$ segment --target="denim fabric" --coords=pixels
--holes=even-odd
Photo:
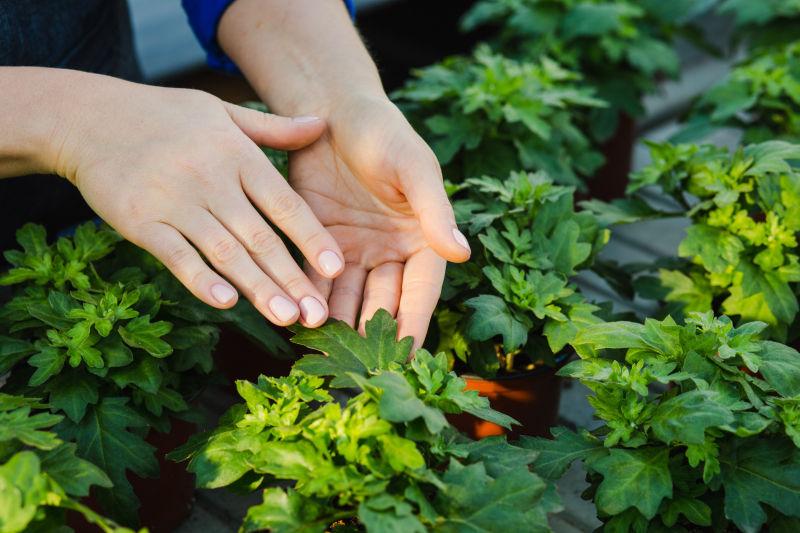
[[[0,66],[35,66],[67,68],[111,75],[135,81],[142,77],[134,54],[132,33],[126,0],[0,0]],[[0,180],[0,251],[14,246],[14,232],[24,223],[30,221],[44,224],[52,234],[60,229],[94,216],[75,188],[61,177],[39,175],[4,179]]]

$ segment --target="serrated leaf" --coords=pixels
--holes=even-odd
[[[0,412],[0,442],[18,441],[25,445],[43,450],[53,449],[61,443],[56,434],[46,430],[61,421],[62,417],[48,413],[31,414],[31,407],[22,407],[11,411]]]
[[[659,404],[655,410],[650,421],[650,425],[656,437],[666,444],[680,443],[691,444],[703,444],[705,440],[705,433],[708,428],[720,427],[733,422],[734,418],[733,413],[726,407],[716,402],[716,395],[707,391],[695,390],[680,394]]]
[[[646,518],[651,519],[655,516],[664,498],[671,498],[673,493],[672,481],[668,464],[669,451],[666,447],[656,448],[629,449],[611,448],[608,455],[593,462],[591,467],[603,476],[603,480],[598,487],[595,500],[599,510],[610,515],[616,515],[632,507],[638,509]]]
[[[131,320],[124,325],[119,327],[118,331],[125,343],[132,347],[143,349],[154,357],[162,358],[167,356],[172,353],[172,347],[165,341],[161,338],[167,334],[172,330],[172,324],[165,321],[150,322],[150,315],[144,315]]]
[[[481,295],[463,302],[475,311],[469,318],[466,328],[467,335],[473,339],[480,341],[486,341],[496,336],[502,336],[504,349],[510,352],[524,345],[527,340],[528,332],[526,327],[513,316],[506,303],[502,298],[491,295]]]
[[[574,461],[587,459],[591,457],[598,458],[608,453],[602,442],[584,430],[579,433],[574,432],[564,427],[555,427],[551,429],[552,439],[523,436],[519,444],[524,448],[538,452],[538,455],[533,464],[533,471],[547,479],[556,480],[561,478]]]
[[[266,530],[276,533],[323,533],[330,524],[325,517],[320,517],[320,508],[313,500],[302,496],[291,488],[285,489],[275,487],[264,490],[262,503],[249,508],[241,528],[244,533]]]
[[[91,486],[109,488],[113,485],[105,473],[93,463],[77,457],[76,452],[77,446],[73,443],[65,443],[50,451],[42,454],[41,459],[41,468],[63,488],[70,495],[80,497],[88,496]]]

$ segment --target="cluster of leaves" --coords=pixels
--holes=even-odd
[[[418,71],[395,96],[410,121],[429,143],[443,166],[445,177],[455,181],[483,175],[505,175],[514,170],[545,170],[558,182],[574,185],[582,185],[581,177],[590,176],[603,162],[602,154],[593,150],[589,141],[575,122],[575,109],[603,106],[603,102],[593,97],[591,89],[581,87],[581,78],[547,57],[531,62],[521,62],[493,53],[485,46],[479,46],[471,57],[457,56]]]
[[[778,46],[797,38],[797,25],[800,20],[800,0],[760,0],[756,2],[749,0],[719,0],[717,7],[719,13],[733,16],[735,24],[733,35],[736,43],[744,39],[750,49],[756,51],[763,50],[772,46]]]
[[[741,148],[731,154],[727,149],[708,145],[649,143],[653,163],[631,175],[630,191],[635,192],[648,185],[658,185],[682,207],[677,211],[658,211],[644,201],[642,196],[617,202],[611,206],[595,202],[584,204],[601,214],[605,223],[628,222],[651,216],[688,216],[692,221],[677,251],[684,261],[670,261],[659,270],[657,279],[648,275],[637,278],[635,284],[641,296],[667,302],[666,312],[678,318],[685,312],[713,310],[717,313],[768,323],[773,339],[783,340],[794,336],[791,327],[798,313],[797,284],[800,279],[800,266],[796,252],[797,234],[800,230],[800,172],[791,165],[800,158],[800,146],[780,141],[771,141]]]
[[[717,127],[731,127],[738,128],[744,131],[744,142],[749,143],[773,140],[800,141],[800,40],[775,48],[768,52],[748,59],[732,70],[725,80],[707,92],[693,105],[686,127],[672,140],[683,141],[701,138]]]
[[[512,172],[504,181],[489,177],[471,178],[458,187],[451,187],[457,219],[469,238],[473,253],[470,263],[448,265],[442,300],[436,315],[439,332],[439,349],[465,362],[480,376],[492,377],[500,370],[511,372],[527,368],[542,361],[550,362],[572,339],[582,325],[598,322],[597,307],[586,300],[569,280],[577,271],[589,267],[596,254],[609,239],[609,231],[601,228],[590,212],[575,212],[573,205],[573,188],[557,185],[542,173]]]
[[[768,523],[770,531],[800,531],[800,416],[800,353],[784,345],[759,339],[767,324],[754,322],[735,327],[727,317],[717,319],[710,313],[694,313],[682,327],[670,318],[660,321],[649,319],[644,323],[616,322],[589,327],[579,333],[574,344],[589,347],[580,353],[596,354],[568,364],[560,373],[578,379],[594,393],[589,400],[604,425],[593,432],[573,432],[560,427],[553,432],[555,440],[529,439],[522,446],[541,452],[534,466],[544,476],[558,478],[575,459],[583,460],[591,486],[585,495],[594,500],[606,531],[694,531],[701,527],[727,532],[731,523],[744,532],[756,532]]]
[[[153,447],[145,441],[149,430],[168,432],[171,417],[192,417],[187,401],[203,387],[213,366],[212,353],[219,334],[214,323],[233,320],[268,347],[286,350],[285,344],[246,303],[221,313],[196,300],[155,259],[132,245],[118,242],[121,238],[112,231],[88,223],[77,228],[72,238],[63,237],[48,245],[44,228],[29,223],[16,233],[22,249],[5,252],[5,257],[13,267],[0,277],[1,285],[16,285],[13,296],[0,310],[0,374],[5,378],[4,392],[43,398],[49,409],[63,418],[54,429],[60,438],[77,446],[77,454],[99,467],[113,484],[100,484],[95,492],[107,513],[127,524],[135,524],[138,501],[127,478],[128,472],[144,477],[155,477],[159,470]]]
[[[606,140],[616,131],[620,113],[635,117],[643,115],[642,96],[654,90],[658,75],[677,77],[680,69],[679,58],[674,49],[674,38],[679,35],[698,41],[699,32],[688,23],[695,17],[709,8],[711,1],[609,0],[479,0],[463,18],[462,27],[467,31],[487,24],[499,28],[499,47],[513,56],[530,59],[545,56],[556,57],[569,68],[581,73],[589,84],[596,89],[598,97],[610,104],[606,109],[591,109],[584,121],[596,140]]]
[[[321,351],[327,355],[308,355],[296,363],[290,376],[283,378],[260,377],[257,384],[241,381],[236,384],[245,403],[232,407],[216,430],[194,437],[172,456],[178,460],[189,459],[189,470],[196,473],[199,486],[214,488],[233,484],[253,489],[265,483],[292,482],[291,488],[271,487],[263,491],[263,503],[249,509],[241,531],[269,530],[275,532],[322,532],[336,522],[375,531],[547,531],[546,513],[559,507],[554,490],[528,469],[537,454],[509,445],[502,437],[476,443],[466,441],[452,430],[444,414],[467,412],[508,427],[514,420],[490,409],[487,400],[464,388],[466,383],[448,370],[445,354],[434,356],[424,350],[417,351],[414,359],[407,364],[412,339],[396,340],[397,328],[390,315],[381,309],[366,325],[365,338],[343,323],[335,321],[315,330],[298,330],[293,342]],[[341,404],[330,393],[340,388],[355,389],[356,395]]]
[[[67,510],[82,514],[86,522],[94,524],[107,533],[134,533],[102,517],[81,503],[80,499],[88,495],[91,487],[111,487],[111,481],[104,472],[92,463],[80,458],[76,453],[76,444],[64,442],[52,431],[52,427],[61,421],[63,417],[46,412],[47,405],[36,399],[0,393],[0,532],[15,533],[26,531],[55,531],[63,524]]]

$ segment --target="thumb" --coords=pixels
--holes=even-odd
[[[294,150],[302,148],[316,141],[325,130],[325,121],[316,116],[285,117],[255,110],[232,104],[227,102],[223,102],[226,110],[233,121],[244,133],[258,145],[283,150]]]
[[[405,163],[398,177],[404,193],[413,211],[419,220],[424,235],[430,247],[441,257],[448,261],[460,263],[469,259],[471,252],[467,240],[457,227],[453,210],[444,188],[440,167],[434,156],[431,152],[429,157],[410,157],[405,159]]]

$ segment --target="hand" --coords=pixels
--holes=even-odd
[[[457,230],[452,209],[443,187],[440,167],[432,151],[414,131],[396,107],[386,99],[364,99],[340,103],[329,116],[329,130],[311,146],[290,154],[290,182],[340,245],[346,263],[343,273],[334,280],[320,276],[310,267],[307,272],[322,294],[329,298],[330,315],[353,325],[360,314],[360,328],[363,333],[364,322],[380,307],[397,316],[400,336],[413,335],[417,347],[422,343],[441,290],[447,260],[461,262],[469,259],[470,251],[466,240]]]
[[[301,270],[261,213],[295,242],[321,279],[331,279],[343,271],[344,263],[336,241],[270,163],[255,143],[291,151],[315,141],[325,129],[324,121],[313,117],[283,118],[232,105],[200,91],[150,87],[87,74],[92,78],[92,85],[76,92],[76,100],[65,113],[66,132],[56,139],[55,171],[76,184],[91,207],[123,236],[152,253],[199,299],[217,308],[229,308],[237,302],[236,285],[265,317],[277,325],[288,325],[299,319],[307,326],[321,325],[328,315],[326,299]],[[210,269],[203,257],[217,270]]]

